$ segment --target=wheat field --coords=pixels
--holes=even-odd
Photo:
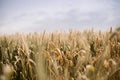
[[[0,35],[0,80],[120,80],[120,30],[116,28],[115,32],[111,27],[110,30],[106,31],[106,32],[90,30],[78,31],[73,31],[71,30],[67,32],[48,32],[48,34],[45,30],[43,33],[28,33],[30,34],[18,33],[9,35],[7,34]]]

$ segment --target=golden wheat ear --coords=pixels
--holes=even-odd
[[[116,28],[116,29],[111,35],[109,39],[110,40],[112,40],[116,35],[118,37],[120,31],[120,27]]]

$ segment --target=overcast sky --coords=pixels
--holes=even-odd
[[[108,28],[112,26],[115,27],[120,25],[120,0],[0,0],[0,34],[3,33],[25,32],[40,32],[44,30],[49,31],[53,31],[58,30],[62,31],[63,30],[67,30],[71,29],[78,30],[90,29],[92,28],[95,30],[105,30],[110,29]]]

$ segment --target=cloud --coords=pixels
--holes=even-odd
[[[6,10],[2,12],[6,14],[4,16],[0,14],[0,17],[3,17],[0,20],[0,33],[4,33],[5,32],[9,33],[16,32],[28,32],[41,31],[45,29],[49,31],[59,30],[78,29],[85,29],[91,27],[91,26],[95,28],[103,30],[103,26],[105,30],[109,26],[113,26],[120,25],[120,12],[119,7],[120,7],[119,3],[120,1],[118,0],[96,0],[77,0],[73,1],[67,0],[62,0],[58,1],[54,0],[50,1],[50,2],[46,0],[47,1],[41,1],[33,2],[31,1],[27,3],[27,1],[24,2],[24,1],[19,2],[19,5],[18,2],[10,2],[10,4],[7,3],[5,8]],[[7,4],[8,4],[10,8],[8,8]],[[25,3],[23,4],[22,4],[23,2]],[[22,5],[21,7],[21,3]],[[10,6],[11,5],[13,6]]]

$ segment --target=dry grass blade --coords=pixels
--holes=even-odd
[[[111,73],[111,75],[109,75],[108,80],[120,80],[120,68]]]

